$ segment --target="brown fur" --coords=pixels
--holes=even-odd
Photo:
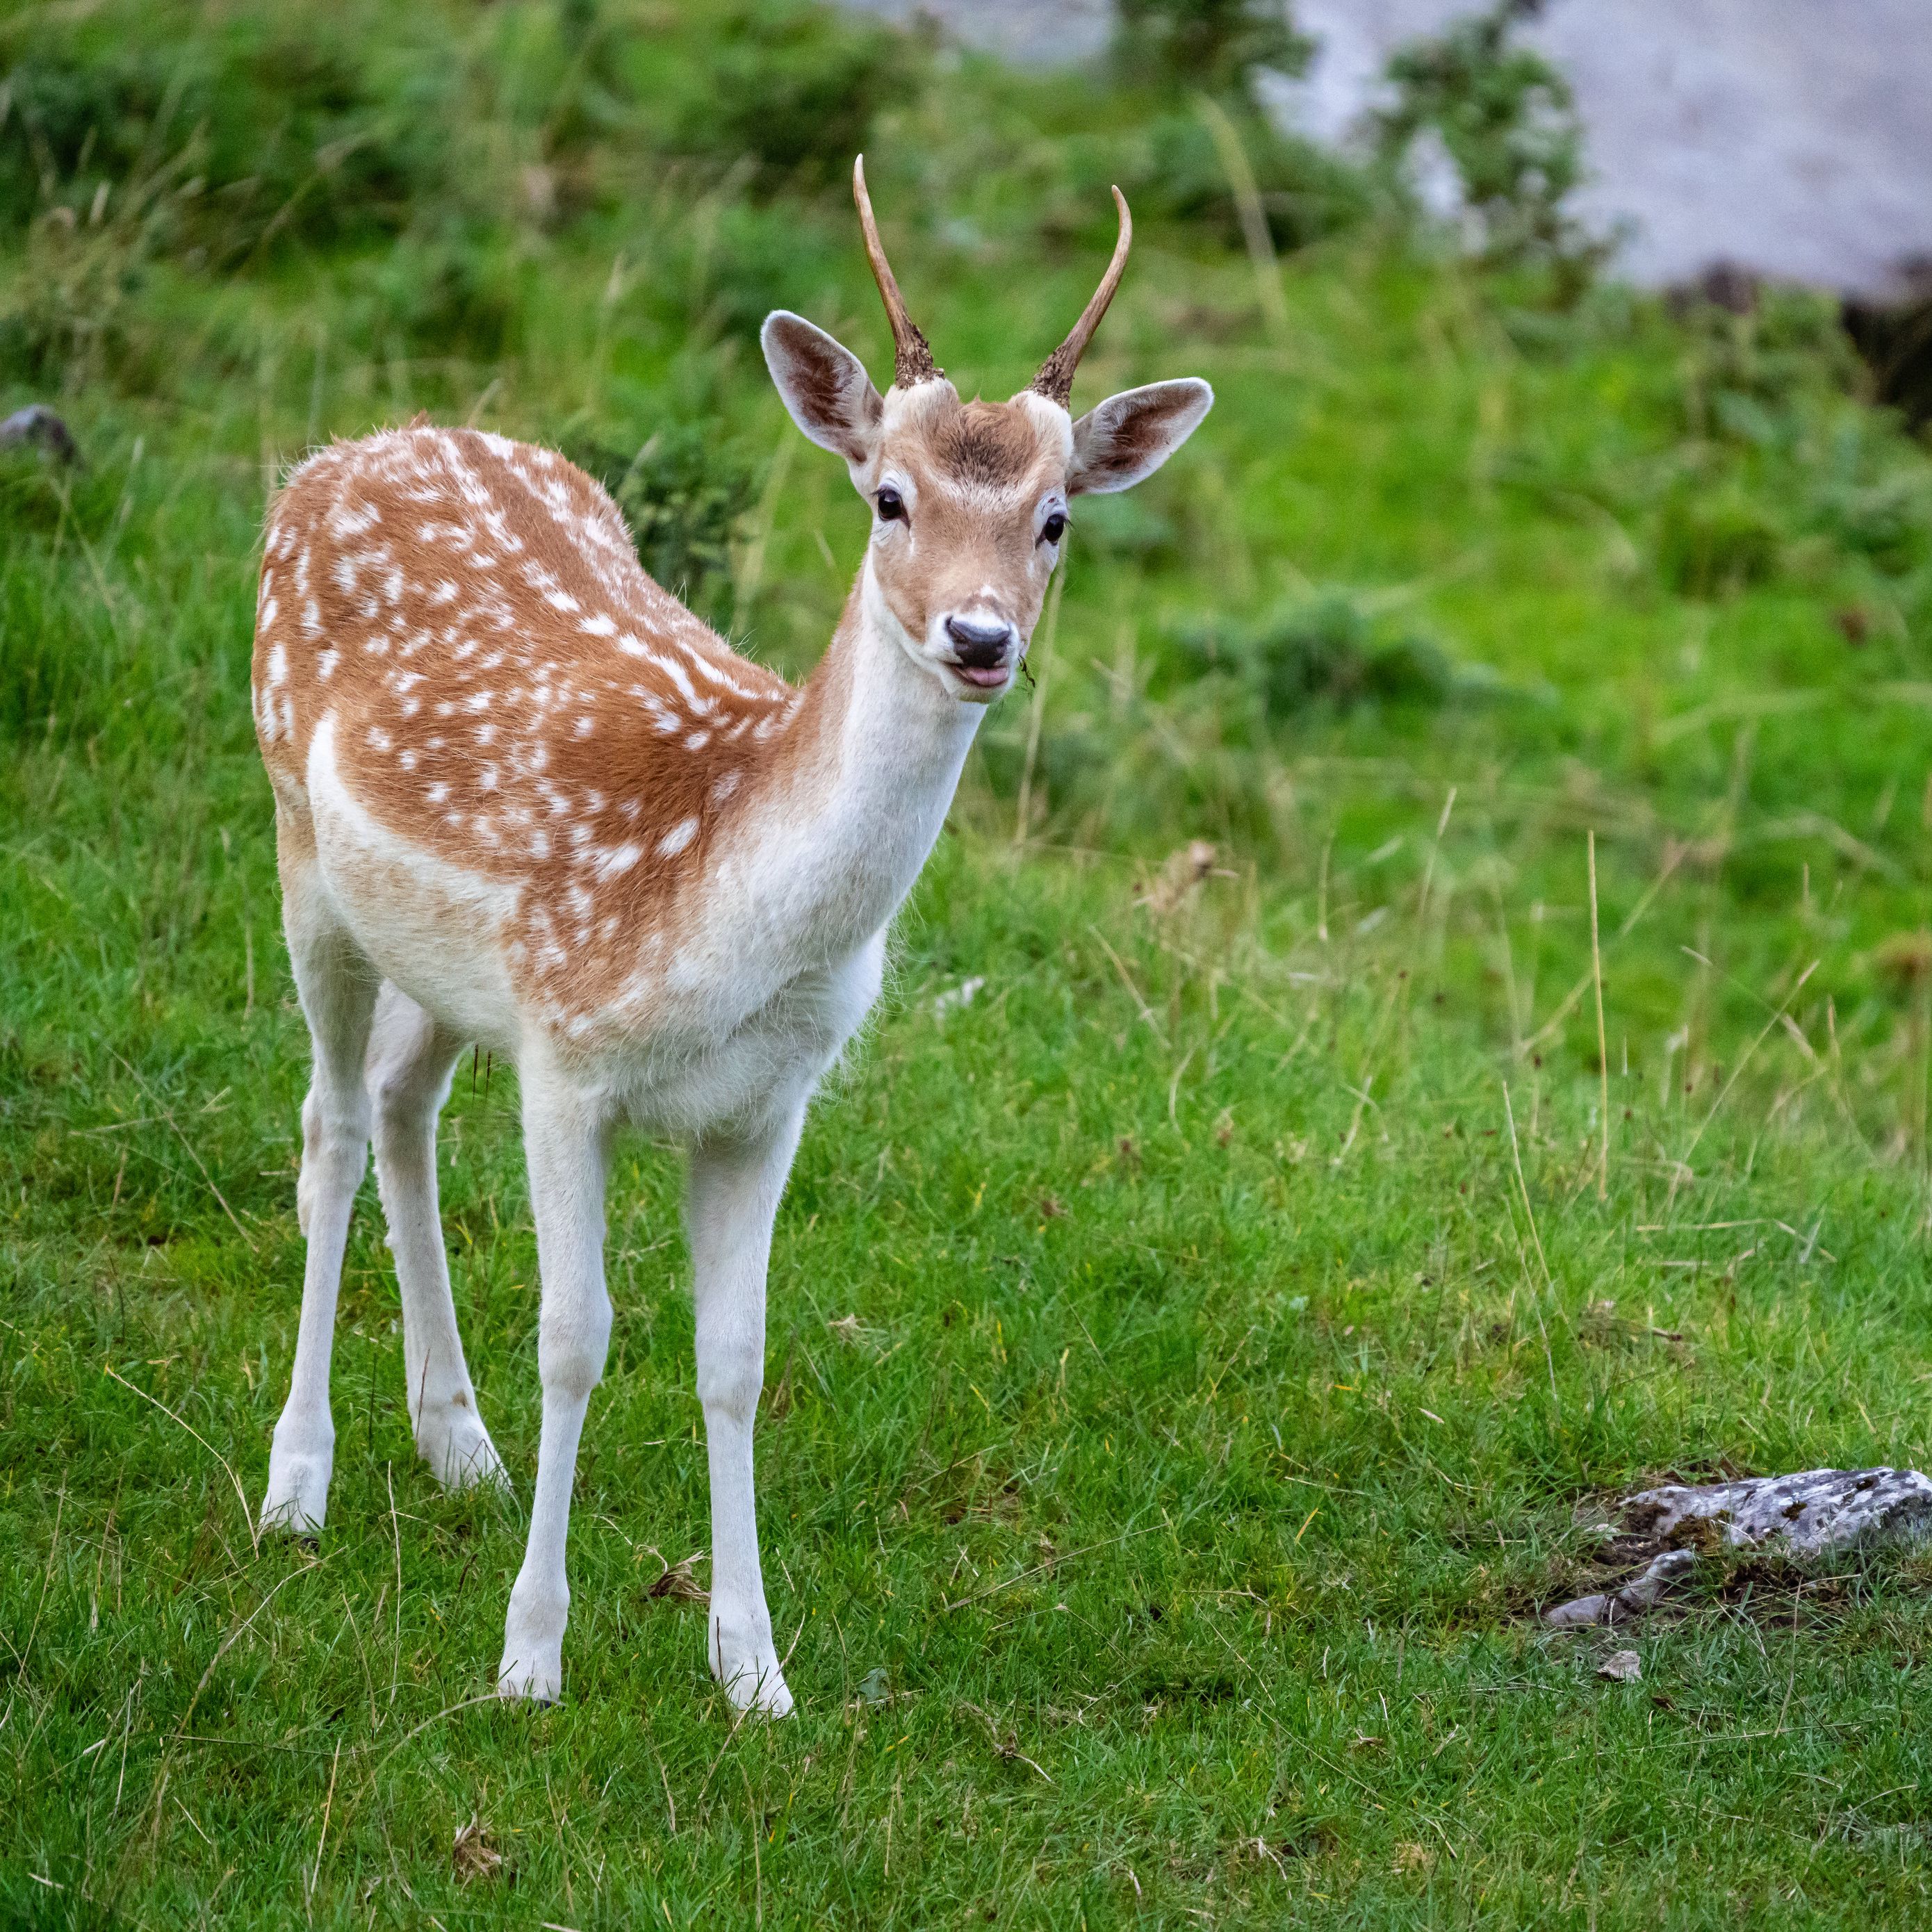
[[[810,761],[812,706],[775,674],[742,658],[641,571],[616,506],[592,481],[553,453],[470,431],[411,428],[331,448],[302,466],[272,506],[261,583],[254,671],[259,737],[285,817],[304,819],[308,755],[316,724],[332,711],[337,766],[349,791],[376,820],[416,846],[520,892],[507,946],[514,979],[558,1017],[608,1001],[635,954],[617,943],[652,920],[662,928],[724,824],[784,766]]]
[[[1040,460],[1040,440],[1034,424],[1010,406],[990,405],[976,399],[939,417],[932,428],[930,442],[933,461],[959,482],[1004,488],[1018,484]]]

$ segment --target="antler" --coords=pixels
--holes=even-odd
[[[1030,388],[1066,408],[1070,402],[1075,372],[1080,359],[1110,304],[1122,275],[1131,245],[1133,226],[1126,200],[1117,185],[1112,189],[1119,217],[1119,233],[1113,256],[1101,283],[1074,326],[1059,347],[1043,363]]]
[[[904,388],[944,375],[935,364],[926,338],[909,317],[880,237],[865,180],[862,154],[854,160],[854,190],[866,252],[886,309],[895,341],[895,386]]]

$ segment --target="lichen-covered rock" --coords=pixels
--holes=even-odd
[[[1706,1486],[1668,1486],[1630,1496],[1622,1505],[1628,1529],[1663,1542],[1685,1522],[1702,1520],[1714,1522],[1732,1548],[1756,1550],[1780,1539],[1796,1557],[1814,1556],[1897,1537],[1932,1533],[1932,1479],[1916,1471],[1880,1468],[1861,1471],[1817,1470]]]
[[[1932,1534],[1932,1478],[1915,1471],[1880,1468],[1860,1471],[1818,1470],[1703,1486],[1669,1485],[1631,1495],[1620,1504],[1621,1532],[1604,1525],[1627,1558],[1648,1555],[1644,1570],[1619,1587],[1576,1598],[1546,1610],[1542,1621],[1552,1628],[1575,1628],[1615,1623],[1642,1613],[1697,1566],[1700,1552],[1686,1542],[1812,1558],[1882,1542]]]

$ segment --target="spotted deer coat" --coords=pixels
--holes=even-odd
[[[872,853],[814,839],[847,757],[868,749],[846,740],[857,624],[851,610],[818,676],[801,690],[738,653],[641,570],[620,512],[599,486],[555,453],[484,432],[415,427],[331,447],[298,467],[271,511],[260,589],[254,668],[257,730],[281,816],[298,842],[312,838],[323,877],[339,880],[344,920],[375,964],[446,1025],[514,1060],[536,1048],[610,1085],[632,1114],[666,1129],[699,1129],[822,1070],[878,991],[884,923],[922,858],[937,824],[866,828]],[[964,754],[963,718],[933,751]]]

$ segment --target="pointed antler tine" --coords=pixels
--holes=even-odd
[[[854,192],[866,252],[891,326],[895,346],[895,386],[902,388],[943,375],[934,363],[926,338],[909,316],[880,239],[865,179],[862,154],[854,159]]]
[[[1121,278],[1131,247],[1133,226],[1126,200],[1117,184],[1112,190],[1118,213],[1119,232],[1112,258],[1098,288],[1066,339],[1041,367],[1030,386],[1032,390],[1066,407],[1070,404],[1074,374],[1082,356],[1111,303]]]

